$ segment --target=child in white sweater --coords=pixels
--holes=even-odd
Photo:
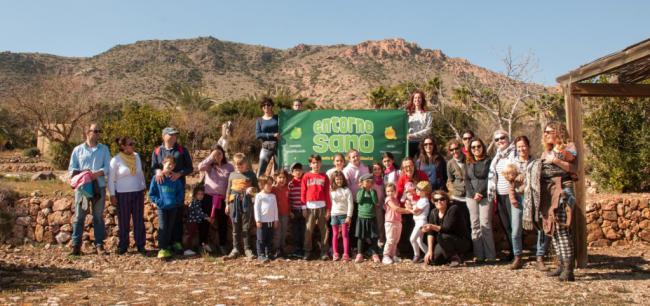
[[[339,230],[343,241],[343,261],[349,261],[349,228],[352,219],[354,206],[352,194],[350,190],[347,186],[347,181],[342,171],[334,171],[334,172],[330,178],[331,183],[330,194],[332,203],[331,212],[331,222],[333,235],[332,240],[333,260],[336,261],[340,259],[338,247]]]
[[[254,206],[254,217],[256,222],[257,234],[257,251],[258,259],[264,262],[268,262],[273,251],[273,244],[274,228],[278,228],[279,222],[277,204],[276,198],[273,192],[273,178],[269,176],[262,176],[258,179],[260,190],[262,191],[255,195]]]

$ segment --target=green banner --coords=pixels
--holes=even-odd
[[[359,151],[363,163],[369,166],[374,161],[380,162],[382,153],[388,151],[394,155],[397,162],[406,157],[407,147],[406,137],[408,126],[406,111],[400,110],[320,110],[304,111],[282,110],[279,115],[279,122],[281,137],[278,156],[280,166],[286,169],[294,162],[301,162],[304,166],[304,170],[308,172],[308,159],[310,155],[316,153],[323,157],[323,170],[333,167],[332,162],[334,153],[342,153],[346,155],[349,150],[353,148]]]

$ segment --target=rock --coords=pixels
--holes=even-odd
[[[638,225],[639,228],[642,229],[649,229],[650,227],[650,220],[645,220],[641,221]]]
[[[629,227],[630,223],[630,221],[623,218],[619,218],[618,225],[619,228],[623,230],[627,229]]]
[[[26,226],[30,226],[31,222],[31,217],[27,216],[23,217],[20,217],[16,218],[15,224],[17,225]]]
[[[15,224],[13,227],[12,233],[12,237],[17,240],[22,241],[25,236],[25,227],[22,225]]]
[[[637,210],[631,213],[629,219],[635,222],[638,222],[641,218],[641,212]]]
[[[624,240],[617,240],[612,243],[612,246],[625,246],[629,244]]]
[[[589,246],[592,247],[606,247],[612,244],[611,243],[609,240],[605,239],[601,239],[590,243]]]
[[[58,244],[64,244],[71,240],[71,236],[69,233],[61,231],[61,232],[58,233],[55,238]]]
[[[620,237],[616,230],[612,228],[611,228],[605,231],[605,237],[610,240],[618,240]]]
[[[597,203],[591,202],[592,203],[587,203],[586,208],[586,212],[588,213],[593,212],[597,210]]]
[[[645,209],[649,207],[650,199],[644,199],[639,202],[638,209],[641,210]]]
[[[648,229],[646,229],[638,233],[638,237],[643,240],[647,242],[650,242],[650,230]]]
[[[50,208],[53,206],[53,201],[50,199],[46,199],[42,201],[41,200],[40,207],[41,209]]]
[[[37,224],[34,231],[34,240],[38,242],[42,242],[43,240],[44,231],[44,227],[40,224]]]
[[[618,203],[611,201],[609,202],[608,202],[602,206],[602,210],[605,211],[615,211]]]
[[[69,211],[72,205],[72,200],[65,198],[63,198],[58,200],[53,203],[53,210],[56,211]]]
[[[42,171],[34,174],[31,178],[32,181],[43,180],[48,180],[55,179],[56,177],[53,173],[52,171]]]
[[[30,205],[29,212],[29,216],[36,216],[40,209],[39,205]]]
[[[588,231],[587,241],[590,242],[596,241],[601,239],[604,238],[604,235],[601,229],[600,228],[596,228],[598,229],[592,231]]]
[[[39,190],[33,190],[35,191],[31,192],[30,196],[33,197],[37,197],[41,196],[41,191]]]
[[[117,207],[113,206],[109,206],[108,208],[107,206],[107,212],[111,215],[117,215],[118,211],[117,212]]]
[[[603,211],[602,216],[604,220],[613,221],[617,221],[617,213],[614,211]]]
[[[650,219],[650,210],[649,208],[645,208],[645,210],[644,208],[641,214],[641,217],[645,219]]]
[[[60,227],[60,231],[67,232],[72,232],[72,228],[71,224],[65,224]]]
[[[625,205],[620,203],[617,205],[616,212],[617,210],[617,215],[619,216],[623,216],[625,211]]]
[[[597,211],[593,211],[591,212],[586,214],[586,221],[588,224],[593,223],[599,219],[600,215]]]
[[[48,224],[51,225],[60,225],[69,224],[70,222],[71,212],[67,211],[56,211],[48,215]]]
[[[36,223],[42,225],[47,225],[47,218],[43,213],[42,211],[37,214]]]

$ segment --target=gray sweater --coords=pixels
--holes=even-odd
[[[465,181],[466,197],[473,198],[476,193],[480,193],[483,197],[487,197],[488,177],[491,158],[485,158],[485,159],[478,161],[474,164],[466,164],[466,170]]]

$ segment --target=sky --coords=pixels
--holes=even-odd
[[[650,1],[557,0],[537,1],[438,1],[330,0],[326,1],[290,0],[267,1],[129,0],[100,1],[62,0],[57,1],[13,0],[0,0],[0,51],[46,53],[64,56],[86,57],[101,53],[118,44],[129,44],[140,40],[161,39],[180,39],[211,36],[217,39],[286,49],[301,43],[318,45],[355,44],[365,41],[400,37],[428,49],[441,49],[447,56],[464,58],[475,64],[499,72],[504,70],[502,59],[509,48],[517,58],[531,53],[539,65],[531,77],[534,82],[554,86],[556,77],[598,58],[650,37]]]

